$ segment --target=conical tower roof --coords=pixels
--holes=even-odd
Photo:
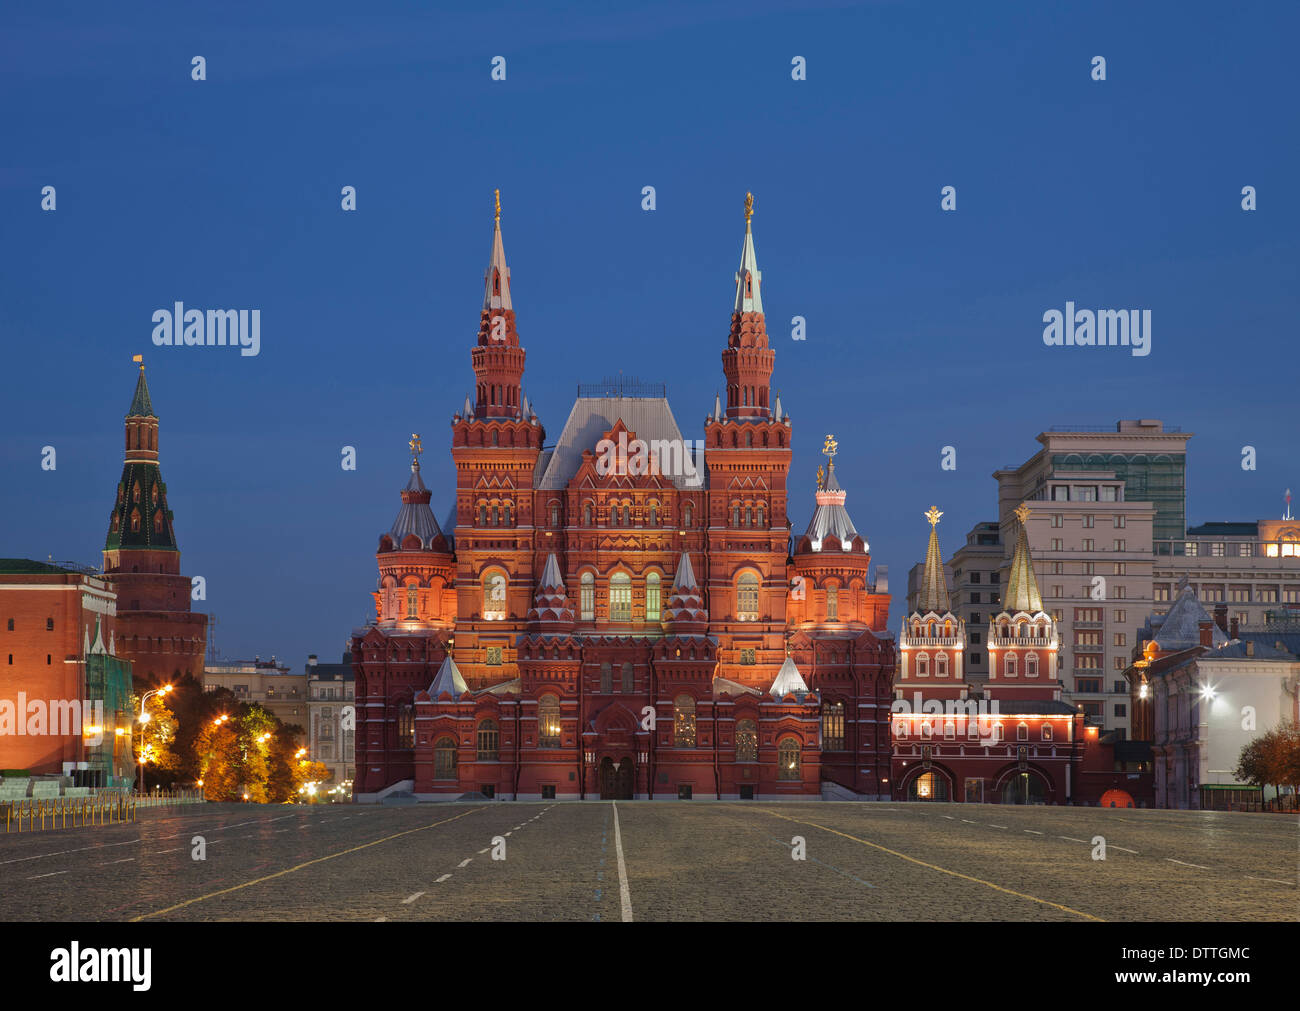
[[[932,523],[917,609],[922,614],[933,612],[942,615],[951,611],[950,598],[937,535],[937,524],[942,513],[932,506],[925,516]]]
[[[1031,510],[1023,502],[1015,511],[1019,526],[1017,542],[1011,564],[1003,606],[1004,610],[1011,613],[1026,612],[1032,614],[1044,611],[1043,603],[1036,579],[1029,546],[1026,525]]]
[[[145,369],[143,363],[140,367],[137,382],[132,401],[126,417],[157,417],[154,413],[152,406],[148,387],[145,376]]]
[[[556,554],[552,551],[548,556],[538,583],[533,606],[526,616],[530,626],[542,626],[546,630],[558,632],[573,629],[575,622],[575,616],[569,602]]]
[[[782,699],[791,694],[801,699],[810,692],[792,657],[787,655],[770,690],[771,696],[775,699]]]
[[[839,485],[835,474],[834,457],[838,445],[833,436],[828,434],[823,452],[830,457],[829,467],[824,484],[816,492],[817,507],[805,532],[812,551],[822,551],[825,539],[833,535],[840,543],[840,550],[851,551],[853,539],[861,536],[844,506],[847,494]],[[864,551],[869,549],[866,540],[862,538]]]
[[[408,537],[414,535],[419,541],[419,549],[432,550],[436,541],[442,537],[442,532],[430,507],[431,493],[423,483],[420,472],[419,455],[421,451],[419,436],[414,434],[410,443],[413,454],[410,479],[401,493],[402,505],[388,535],[392,540],[395,548],[401,549]]]
[[[449,653],[445,658],[428,690],[429,697],[435,701],[444,694],[448,694],[457,699],[469,691],[468,686],[452,657]]]
[[[668,604],[664,611],[663,624],[672,634],[697,634],[708,630],[708,612],[704,607],[702,593],[695,576],[689,554],[684,550],[680,556]]]

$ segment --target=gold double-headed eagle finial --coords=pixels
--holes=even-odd
[[[416,462],[422,453],[422,445],[421,438],[418,434],[413,433],[408,445]]]
[[[500,204],[499,189],[494,189],[495,201],[495,222],[499,224],[500,216]]]
[[[833,458],[837,453],[838,444],[833,435],[828,434],[825,439],[824,445],[822,450],[823,454],[831,458],[833,463]]]
[[[751,191],[747,192],[745,200],[745,218],[748,231],[753,212],[754,199]]]
[[[943,513],[938,510],[936,506],[931,506],[929,510],[924,513],[925,517],[928,519],[932,528],[936,526]]]
[[[1023,526],[1026,523],[1031,511],[1027,504],[1023,502],[1013,511]]]

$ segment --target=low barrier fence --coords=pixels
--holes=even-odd
[[[122,794],[88,797],[31,799],[6,802],[0,806],[0,814],[4,820],[6,832],[18,832],[122,823],[135,820],[137,804],[134,799]]]

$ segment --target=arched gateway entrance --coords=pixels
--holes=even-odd
[[[600,796],[602,800],[633,800],[634,777],[631,757],[624,757],[616,767],[610,757],[604,757],[599,765],[600,777]]]

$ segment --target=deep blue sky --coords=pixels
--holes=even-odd
[[[99,562],[121,460],[121,424],[136,378],[130,355],[145,352],[184,572],[205,576],[223,655],[337,659],[349,630],[372,613],[376,539],[396,515],[412,430],[425,436],[425,472],[440,520],[450,508],[449,419],[473,384],[470,360],[490,239],[493,188],[499,187],[519,330],[529,354],[524,386],[554,441],[579,383],[622,370],[664,383],[684,435],[695,438],[718,390],[748,189],[756,193],[755,235],[779,386],[796,432],[790,503],[796,530],[808,523],[822,436],[835,432],[849,511],[890,573],[897,615],[908,568],[924,554],[926,506],[940,505],[945,555],[977,520],[996,517],[994,469],[1028,458],[1046,426],[1154,416],[1190,431],[1189,522],[1277,515],[1285,486],[1300,486],[1295,427],[1297,284],[1297,16],[1295,4],[1053,4],[722,2],[587,5],[332,3],[7,5],[0,19],[0,327],[7,378],[0,404],[0,555]],[[152,312],[178,299],[195,308],[261,308],[262,354],[151,346]],[[1041,314],[1069,299],[1089,308],[1151,308],[1154,353],[1043,346]],[[807,342],[789,340],[790,316],[808,318]],[[958,471],[940,471],[940,448],[958,447]],[[358,211],[340,210],[341,186],[358,187]],[[340,470],[341,446],[358,447],[358,471]],[[942,186],[957,187],[958,211],[939,211]],[[1240,470],[1244,444],[1258,447],[1258,471]],[[1240,210],[1242,186],[1257,187],[1259,210]],[[39,469],[45,444],[58,448],[58,471]],[[42,186],[57,186],[57,211],[40,210]],[[790,80],[792,56],[807,57],[808,80]],[[640,210],[642,186],[657,187],[658,210]],[[207,58],[207,81],[190,80],[192,56]],[[505,83],[488,76],[496,54],[508,58]],[[1107,57],[1106,82],[1090,80],[1090,60]]]

